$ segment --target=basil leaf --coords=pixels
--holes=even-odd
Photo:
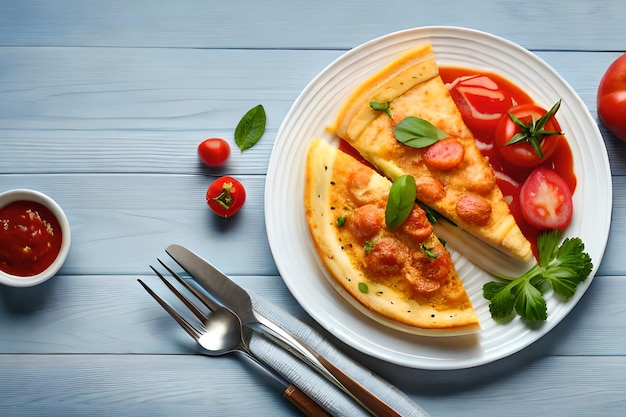
[[[248,111],[239,122],[234,133],[236,143],[242,152],[254,146],[261,138],[265,131],[266,123],[266,114],[263,106],[259,104]]]
[[[414,116],[410,116],[405,118],[395,125],[393,129],[396,139],[406,145],[415,148],[421,148],[429,146],[442,139],[447,137],[449,135],[426,120]]]
[[[389,229],[395,229],[404,223],[410,214],[415,204],[416,192],[416,186],[415,179],[409,175],[404,175],[397,178],[392,185],[390,189],[385,212],[385,218],[386,224]]]

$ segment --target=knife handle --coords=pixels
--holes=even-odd
[[[258,312],[254,312],[254,316],[257,322],[264,326],[270,332],[267,334],[274,337],[276,341],[294,351],[300,358],[308,363],[330,381],[359,403],[371,414],[378,417],[403,417],[386,403],[372,392],[332,363],[323,357],[304,341],[289,332]]]
[[[357,400],[373,415],[379,417],[400,417],[402,416],[373,393],[333,364],[319,354],[315,353],[315,355],[320,362],[346,389]]]
[[[305,415],[309,417],[331,417],[331,415],[324,410],[321,406],[303,392],[293,385],[289,385],[283,393],[283,397],[289,401]]]

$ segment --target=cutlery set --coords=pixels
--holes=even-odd
[[[202,304],[210,311],[206,313],[178,290],[157,270],[151,267],[164,284],[168,287],[193,314],[198,319],[198,324],[194,326],[141,280],[138,281],[144,288],[176,321],[198,344],[202,349],[202,353],[211,356],[219,356],[233,352],[241,352],[256,362],[281,384],[286,387],[282,395],[308,416],[328,416],[328,414],[304,393],[284,379],[284,377],[250,350],[249,345],[252,330],[248,327],[243,327],[238,317],[230,310],[224,307],[217,306],[212,302],[207,302],[207,297],[200,296],[200,293],[166,265],[158,260],[181,285],[195,295]]]
[[[193,324],[143,282],[138,280],[143,287],[196,342],[202,348],[201,352],[209,356],[217,356],[232,352],[239,352],[250,358],[263,367],[275,379],[282,383],[285,388],[282,395],[308,416],[329,416],[323,408],[306,394],[289,382],[286,377],[252,352],[249,346],[253,332],[269,339],[309,366],[331,383],[346,394],[370,414],[376,416],[401,416],[393,408],[306,343],[264,315],[254,309],[251,297],[245,290],[204,259],[180,245],[171,245],[165,250],[191,277],[202,289],[190,284],[165,263],[158,259],[162,267],[188,292],[198,301],[194,302],[184,295],[155,268],[151,268],[167,287],[185,306],[193,315],[197,324]]]

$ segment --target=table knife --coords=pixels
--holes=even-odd
[[[374,416],[387,416],[400,417],[400,414],[373,393],[322,356],[306,343],[258,312],[254,310],[250,296],[246,291],[207,261],[189,250],[179,245],[169,245],[166,251],[187,273],[217,301],[237,314],[243,325],[255,328],[260,324],[270,336],[302,360],[306,362],[335,385],[347,394]]]

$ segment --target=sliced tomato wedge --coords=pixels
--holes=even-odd
[[[572,194],[566,182],[554,171],[548,168],[540,167],[531,172],[520,191],[520,208],[525,219],[533,226],[539,229],[552,229],[563,230],[571,223],[573,212]]]

